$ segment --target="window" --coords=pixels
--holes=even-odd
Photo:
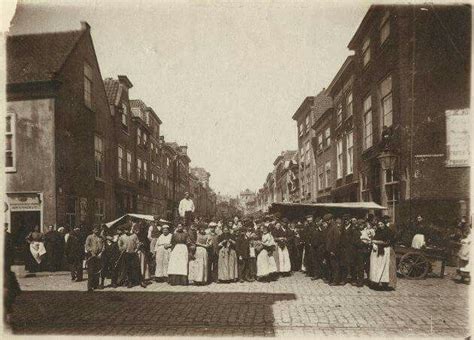
[[[142,178],[142,163],[141,159],[137,158],[137,176],[138,180],[141,180]]]
[[[132,153],[127,151],[127,179],[130,181],[132,181]]]
[[[325,180],[325,187],[328,188],[330,187],[331,175],[331,164],[329,160],[327,163],[326,161],[325,168],[326,177]]]
[[[371,57],[370,50],[370,40],[368,37],[364,42],[362,48],[362,52],[363,66],[365,67],[369,62]]]
[[[303,125],[301,122],[298,126],[298,133],[300,137],[303,135],[304,129]]]
[[[105,220],[105,201],[102,199],[95,199],[95,221],[97,222],[101,222]]]
[[[124,150],[122,147],[118,146],[118,172],[119,178],[125,179],[124,168]]]
[[[368,175],[366,174],[361,174],[361,195],[362,201],[367,202],[371,201],[370,192],[370,190],[368,184]]]
[[[151,141],[150,145],[152,153],[154,150],[154,145]]]
[[[352,96],[352,92],[348,92],[346,96],[346,117],[348,117],[352,116],[353,112],[353,103],[352,105],[353,100]]]
[[[122,102],[121,124],[122,122],[123,127],[125,127],[125,129],[128,125],[127,117],[128,115],[128,109],[126,104]]]
[[[143,133],[143,145],[146,146],[147,142],[147,135],[144,131]]]
[[[84,101],[86,106],[90,109],[92,109],[92,78],[93,80],[92,74],[92,70],[91,66],[87,63],[84,63]]]
[[[72,227],[76,226],[76,198],[74,197],[69,197],[67,198],[66,209],[66,215],[67,223]]]
[[[383,126],[390,127],[393,123],[393,119],[392,96],[392,79],[390,74],[381,82],[379,87],[381,102],[382,118],[382,122]]]
[[[147,180],[147,163],[145,160],[143,163],[143,176],[144,180]]]
[[[324,170],[323,166],[320,166],[318,169],[318,190],[320,190],[324,189]]]
[[[346,169],[347,174],[352,174],[353,172],[353,133],[351,130],[346,136],[346,153],[347,171]]]
[[[319,134],[317,138],[318,144],[318,151],[323,149],[323,137],[322,133],[320,134]]]
[[[331,144],[331,140],[330,127],[328,127],[327,129],[326,127],[325,134],[325,145],[328,146]]]
[[[166,163],[169,168],[170,165],[170,160],[167,156],[166,158]]]
[[[337,151],[336,168],[337,179],[339,179],[343,177],[343,143],[342,139],[338,139],[336,147]]]
[[[380,28],[380,40],[382,45],[385,41],[386,41],[390,34],[390,22],[389,18],[390,14],[389,11],[386,11],[381,21]]]
[[[342,103],[340,103],[337,105],[336,118],[337,122],[337,126],[341,125],[342,121],[343,113]]]
[[[142,141],[142,133],[140,128],[137,128],[137,145],[141,145]]]
[[[155,182],[155,178],[154,173],[151,173],[151,181],[154,182]]]
[[[306,132],[309,132],[310,128],[310,115],[307,115],[305,121],[306,128]]]
[[[15,155],[16,147],[16,115],[12,114],[8,114],[6,117],[5,138],[5,168],[7,172],[16,171],[16,153]]]
[[[96,179],[103,179],[104,171],[104,147],[102,138],[96,135],[94,140],[95,142],[95,175]]]
[[[364,150],[370,148],[372,145],[372,133],[373,135],[372,126],[372,109],[371,96],[368,96],[364,101],[364,128],[363,130],[364,134],[364,138],[363,142]]]

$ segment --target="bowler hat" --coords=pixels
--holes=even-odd
[[[327,222],[328,221],[332,219],[333,219],[333,215],[330,213],[328,213],[323,216],[323,221]]]

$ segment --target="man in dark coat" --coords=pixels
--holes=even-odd
[[[341,233],[340,228],[343,222],[339,218],[335,220],[332,214],[326,214],[323,219],[324,221],[328,223],[328,229],[326,237],[326,251],[328,252],[331,274],[329,279],[329,283],[331,286],[340,285],[340,251],[339,253],[340,237]]]
[[[249,238],[247,238],[246,234],[246,230],[242,228],[239,232],[236,242],[236,254],[238,259],[238,263],[239,281],[242,282],[249,280],[249,270],[250,246],[250,242]]]
[[[312,219],[312,215],[311,217],[307,219],[304,223],[303,232],[302,238],[304,243],[304,251],[303,264],[306,270],[306,276],[311,276],[312,268],[312,261],[311,242],[312,228],[313,230]]]
[[[312,280],[317,280],[321,279],[326,276],[324,262],[326,250],[325,248],[326,236],[326,230],[323,226],[323,222],[321,218],[317,218],[316,226],[315,227],[311,234],[311,242],[312,264]]]
[[[47,265],[50,272],[54,272],[59,270],[58,265],[58,259],[62,259],[61,244],[61,237],[58,232],[54,230],[54,226],[50,225],[48,228],[48,232],[44,235],[46,253]]]
[[[287,236],[287,246],[289,254],[291,266],[291,270],[292,272],[299,271],[298,264],[298,252],[297,237],[297,233],[295,229],[295,224],[296,223],[292,222],[287,225],[283,225],[286,230]]]
[[[104,286],[105,278],[111,278],[111,286],[116,289],[117,285],[118,277],[119,272],[118,263],[120,255],[120,251],[116,241],[114,239],[114,235],[106,235],[105,245],[104,250],[101,257],[102,262],[101,283],[98,288],[102,289]]]
[[[354,233],[360,234],[356,226],[356,218],[350,220],[347,217],[343,219],[343,225],[341,226],[340,247],[340,274],[341,284],[345,285],[348,281],[349,274],[351,277],[351,281],[353,281],[355,275],[354,271],[355,267],[355,258],[357,251],[356,246],[354,242]]]
[[[68,239],[65,245],[65,254],[67,262],[69,265],[72,280],[78,282],[82,281],[83,277],[83,265],[82,265],[84,254],[84,248],[79,239],[79,235],[80,229],[76,228],[70,232]]]

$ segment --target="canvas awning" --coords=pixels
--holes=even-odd
[[[106,226],[109,228],[114,225],[118,223],[122,220],[127,217],[131,217],[148,221],[155,221],[154,217],[153,215],[139,214],[127,214],[113,221],[106,223]],[[159,223],[171,223],[168,221],[163,219],[159,219]]]
[[[374,202],[342,202],[340,203],[273,203],[270,208],[270,213],[279,213],[281,216],[291,218],[302,218],[307,215],[313,215],[317,214],[322,216],[326,213],[332,213],[337,215],[345,213],[349,213],[355,217],[363,217],[369,210],[377,210],[379,211],[388,209]]]

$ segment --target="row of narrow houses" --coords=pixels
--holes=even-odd
[[[190,159],[185,146],[166,140],[160,131],[162,122],[155,111],[144,100],[130,98],[133,82],[125,75],[103,79],[98,62],[88,24],[83,21],[81,29],[63,32],[7,36],[7,97],[5,167],[6,176],[5,217],[15,241],[20,244],[32,228],[50,225],[72,226],[110,221],[126,213],[137,213],[157,215],[172,220],[176,215],[177,207],[185,192],[191,189],[199,195],[196,208],[198,216],[209,217],[215,213],[216,195],[209,186],[210,174],[200,167],[196,172],[206,172],[204,177],[191,176]]]
[[[351,54],[347,57],[329,85],[314,96],[307,96],[292,117],[297,126],[298,149],[293,161],[296,165],[287,183],[289,188],[297,188],[295,195],[278,195],[278,166],[268,175],[264,185],[257,193],[256,211],[267,211],[272,202],[297,202],[304,203],[373,201],[384,206],[394,222],[406,222],[421,214],[427,221],[443,225],[452,224],[457,218],[468,214],[470,185],[469,149],[470,93],[471,7],[466,5],[438,6],[428,4],[406,6],[372,5],[347,46]]]

